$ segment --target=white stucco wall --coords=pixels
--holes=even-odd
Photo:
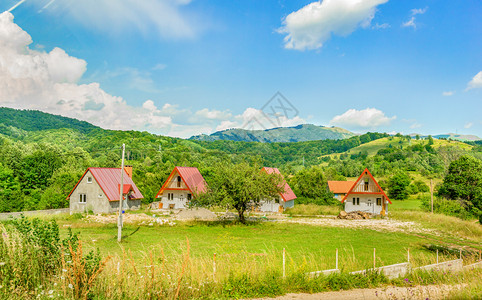
[[[279,212],[280,210],[280,206],[283,207],[283,210],[294,206],[294,200],[291,200],[286,202],[281,199],[277,201],[275,200],[264,200],[260,201],[258,207],[259,211],[264,212]]]
[[[382,205],[376,205],[376,198],[381,198],[383,202],[383,196],[379,195],[366,195],[360,194],[362,195],[351,195],[346,199],[345,204],[345,212],[361,211],[370,213],[375,214],[379,214],[382,210]],[[357,205],[357,201],[355,199],[355,205],[353,205],[353,198],[359,198],[359,205]],[[388,212],[388,201],[384,200],[386,201],[386,212]]]
[[[159,200],[162,204],[162,208],[165,209],[170,209],[171,206],[174,205],[173,209],[180,209],[187,208],[188,206],[188,194],[192,193],[189,191],[166,190],[165,190],[162,195],[161,194]],[[174,200],[168,200],[168,193],[172,193],[174,198],[172,199]]]

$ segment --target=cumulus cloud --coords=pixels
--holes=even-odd
[[[476,74],[468,84],[466,90],[468,90],[478,88],[482,88],[482,71],[480,71],[480,72]]]
[[[442,94],[442,95],[448,97],[448,96],[452,96],[456,93],[453,91],[444,91]]]
[[[335,116],[330,122],[330,124],[350,128],[375,128],[381,126],[385,126],[390,125],[391,121],[395,120],[396,116],[391,117],[387,117],[384,112],[374,108],[367,108],[362,110],[350,109],[341,115]]]
[[[93,30],[110,34],[123,34],[134,29],[146,35],[156,31],[161,37],[174,38],[189,38],[195,35],[198,24],[192,24],[193,17],[183,14],[183,7],[190,4],[191,1],[183,0],[145,0],[139,1],[133,0],[111,1],[85,0],[80,1],[76,0],[72,0],[52,1],[45,5],[45,1],[34,0],[32,4],[37,6],[40,12],[49,14],[66,15],[71,19]]]
[[[464,126],[465,129],[468,129],[472,127],[473,125],[473,123],[471,122],[467,122]]]
[[[324,43],[333,35],[346,36],[350,34],[359,27],[365,28],[369,27],[371,22],[375,15],[377,6],[385,3],[389,0],[324,0],[310,3],[299,10],[291,13],[283,21],[283,25],[278,31],[286,35],[284,39],[285,48],[290,49],[302,50],[317,49],[322,47]]]
[[[402,27],[411,27],[415,29],[417,28],[416,19],[416,15],[420,15],[425,13],[428,9],[428,7],[424,7],[426,8],[414,9],[412,9],[411,12],[411,18],[407,21],[402,23]]]

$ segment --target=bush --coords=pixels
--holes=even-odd
[[[447,215],[452,216],[458,217],[462,219],[469,219],[474,217],[475,215],[469,211],[470,203],[462,200],[451,200],[443,198],[434,197],[434,213],[439,213]],[[421,208],[426,211],[431,211],[431,204],[430,195],[424,195],[420,198],[422,203]]]

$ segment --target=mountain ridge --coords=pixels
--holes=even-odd
[[[209,135],[203,134],[190,137],[189,140],[208,141],[225,140],[251,142],[261,142],[265,143],[280,142],[296,142],[320,140],[333,139],[335,140],[348,138],[357,135],[345,129],[337,127],[331,127],[319,126],[311,124],[302,124],[297,126],[285,127],[278,127],[262,130],[249,130],[238,128],[233,128],[215,132]]]

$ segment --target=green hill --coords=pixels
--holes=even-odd
[[[74,119],[33,110],[18,110],[10,108],[0,107],[0,133],[6,131],[8,127],[13,127],[27,131],[39,131],[43,130],[64,128],[77,130],[81,132],[88,132],[99,127],[93,125],[87,122]]]
[[[216,132],[210,135],[199,135],[191,137],[190,140],[206,141],[227,140],[234,141],[257,142],[269,143],[278,142],[296,142],[322,140],[328,140],[326,139],[336,140],[348,138],[354,136],[355,134],[342,128],[318,126],[310,124],[304,124],[292,127],[280,127],[271,129],[261,130],[230,129]]]

